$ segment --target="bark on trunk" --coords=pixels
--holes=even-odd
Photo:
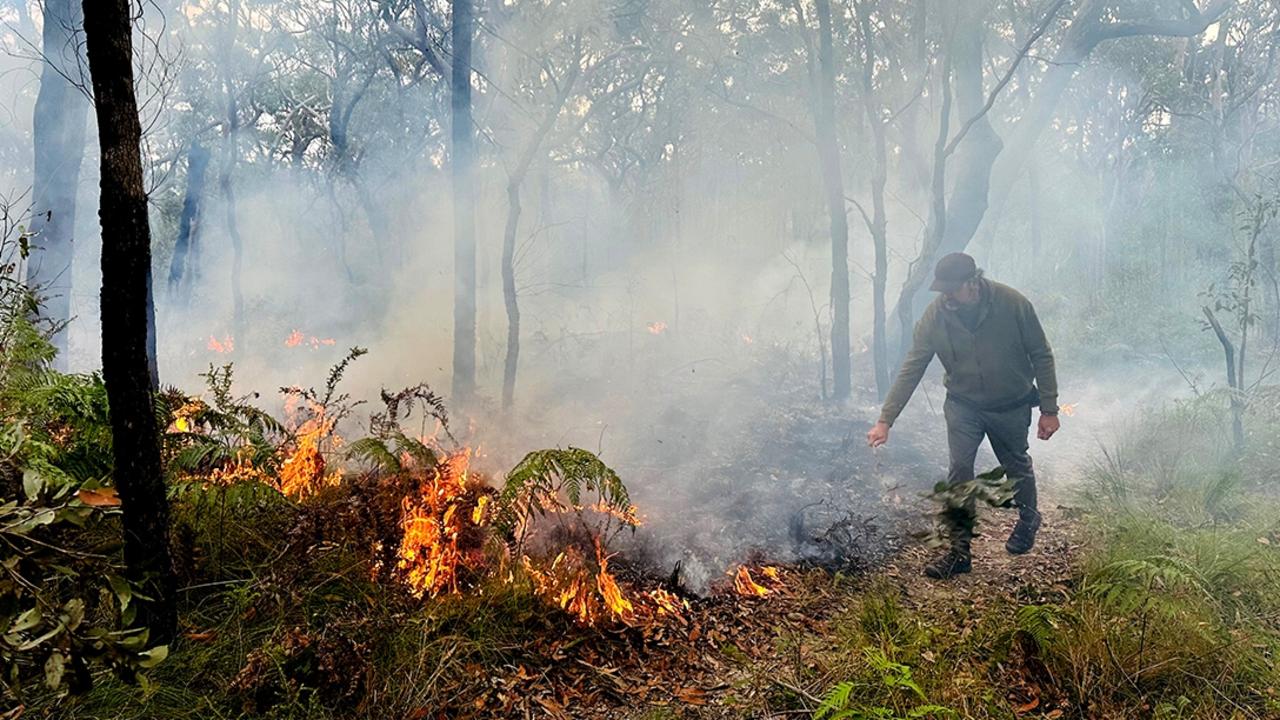
[[[139,600],[138,624],[150,628],[152,642],[164,643],[173,638],[176,625],[174,581],[168,546],[168,505],[160,458],[159,435],[147,362],[147,288],[150,271],[150,230],[140,151],[141,131],[133,83],[131,20],[132,4],[127,0],[84,0],[85,34],[101,148],[101,196],[99,214],[103,238],[101,307],[104,380],[108,396],[114,458],[114,479],[122,501],[125,564],[132,580],[141,584],[149,600]]]
[[[45,0],[42,38],[43,68],[33,116],[34,178],[33,216],[30,228],[35,237],[33,251],[28,261],[27,286],[43,300],[43,315],[58,327],[51,340],[58,352],[55,364],[61,370],[67,367],[67,324],[70,318],[77,187],[84,154],[87,108],[82,93],[68,78],[79,78],[79,53],[75,33],[84,23],[78,0]]]
[[[453,17],[451,33],[453,54],[451,73],[451,111],[453,216],[454,224],[454,339],[452,391],[455,403],[468,404],[474,395],[476,383],[476,268],[474,170],[475,156],[471,93],[473,18],[473,0],[451,0]]]
[[[850,290],[848,266],[848,222],[834,111],[835,60],[833,47],[831,7],[830,0],[815,0],[819,26],[819,70],[815,114],[815,130],[822,175],[830,218],[832,258],[831,293],[832,314],[831,339],[834,399],[841,400],[851,395],[850,321]]]

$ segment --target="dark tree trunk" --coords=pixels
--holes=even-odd
[[[835,92],[835,57],[833,47],[831,7],[830,0],[816,0],[815,4],[819,26],[819,70],[815,114],[815,128],[820,163],[830,219],[832,258],[831,293],[832,313],[831,339],[833,378],[833,397],[838,400],[848,398],[851,392],[850,317],[850,291],[848,265],[848,226],[845,197],[835,122],[834,98]]]
[[[455,281],[454,306],[453,396],[456,403],[469,403],[476,390],[476,263],[474,173],[475,156],[471,93],[473,22],[473,0],[451,0],[453,16],[451,33],[452,41],[451,95],[452,175],[454,234]]]
[[[184,309],[188,306],[192,287],[198,281],[200,248],[199,241],[206,172],[210,156],[209,152],[199,142],[193,142],[188,152],[188,165],[184,201],[180,217],[179,227],[168,275],[168,300],[171,306],[178,309]]]
[[[77,187],[84,153],[87,109],[82,92],[67,78],[79,78],[79,50],[75,33],[84,25],[78,0],[45,0],[42,43],[43,61],[39,91],[33,113],[34,177],[33,217],[30,227],[35,239],[27,270],[28,287],[43,299],[43,315],[58,326],[52,340],[58,352],[57,367],[67,368],[67,334],[65,326],[70,319],[70,309]]]
[[[514,391],[517,374],[520,345],[520,315],[514,265],[517,235],[522,208],[520,199],[521,187],[534,160],[548,135],[552,130],[580,75],[581,65],[580,43],[575,40],[579,52],[565,77],[561,80],[556,98],[524,147],[509,177],[507,190],[509,207],[505,229],[501,263],[504,303],[508,319],[508,331],[502,390],[502,403],[504,408],[510,408],[514,401]]]
[[[125,561],[130,578],[141,585],[148,601],[140,601],[137,623],[150,628],[152,642],[167,643],[175,634],[174,580],[168,545],[168,505],[160,458],[159,435],[147,358],[147,289],[150,272],[150,235],[140,151],[141,130],[133,84],[131,21],[132,8],[129,0],[84,0],[85,32],[101,148],[101,195],[99,213],[103,239],[101,308],[104,381],[108,396],[114,458],[114,479],[122,501]]]

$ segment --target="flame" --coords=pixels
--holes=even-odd
[[[621,618],[626,618],[634,612],[634,606],[622,593],[615,579],[608,571],[608,557],[604,555],[601,547],[597,543],[597,553],[600,569],[596,577],[597,587],[606,607],[614,615]]]
[[[325,423],[298,436],[295,449],[280,467],[279,488],[283,494],[300,499],[316,494],[323,488],[337,485],[340,480],[340,472],[326,472],[326,461],[320,449],[321,444],[331,429],[331,424]]]
[[[331,346],[337,344],[333,338],[319,338],[315,336],[308,336],[298,329],[294,329],[284,340],[284,346],[290,348],[297,347],[306,343],[313,349],[317,349],[322,346]]]
[[[662,321],[657,321],[648,324],[647,327],[649,333],[655,335],[661,335],[668,329],[668,324]]]
[[[463,450],[449,456],[422,484],[419,495],[405,498],[402,504],[402,522],[403,536],[397,555],[397,567],[413,594],[418,597],[458,591],[458,570],[469,563],[460,541],[468,529],[483,526],[487,521],[486,510],[491,502],[488,495],[475,496],[469,478],[470,450]]]
[[[662,588],[656,588],[647,591],[642,597],[652,603],[655,613],[660,616],[671,616],[683,620],[690,608],[687,601]]]
[[[737,593],[744,596],[755,597],[765,597],[771,593],[770,589],[755,582],[750,572],[749,568],[745,565],[741,565],[736,572],[734,578],[734,588]],[[774,569],[773,576],[776,577],[776,569]]]
[[[1070,417],[1075,415],[1079,403],[1068,403],[1060,406],[1059,410],[1062,415]]]
[[[742,334],[741,338],[744,344],[750,345],[754,343],[754,340],[752,336],[748,334]]]
[[[229,335],[225,335],[223,339],[219,340],[216,336],[210,335],[207,345],[207,349],[215,353],[224,354],[230,353],[234,351],[234,339]]]

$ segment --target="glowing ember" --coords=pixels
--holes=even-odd
[[[210,335],[207,345],[207,349],[215,353],[224,354],[230,353],[234,351],[234,339],[229,335],[225,335],[223,339],[219,340],[216,336]]]
[[[1059,409],[1062,415],[1070,417],[1075,415],[1078,403],[1062,404]]]
[[[734,588],[737,593],[744,596],[753,597],[764,597],[770,594],[771,590],[768,588],[755,582],[747,565],[741,565],[738,569],[734,577]],[[776,578],[776,568],[773,575]]]
[[[661,321],[657,321],[648,324],[647,326],[648,332],[654,335],[661,335],[666,331],[668,327],[667,323]]]

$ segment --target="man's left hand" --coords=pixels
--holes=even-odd
[[[1060,428],[1060,423],[1059,418],[1055,415],[1049,415],[1041,414],[1039,419],[1038,428],[1038,438],[1041,440],[1049,440]]]

